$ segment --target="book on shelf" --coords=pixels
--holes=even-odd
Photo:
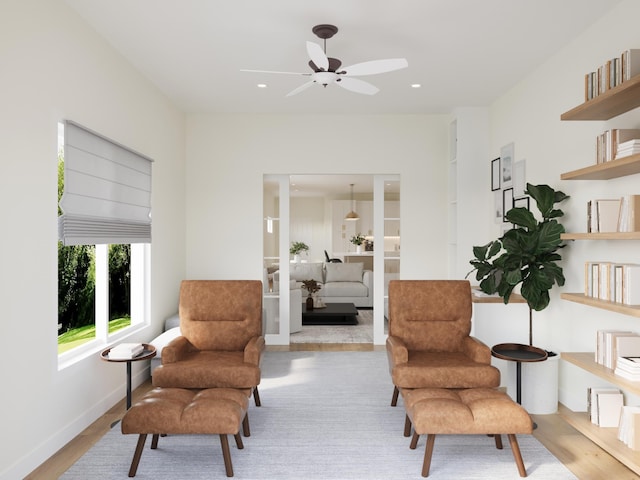
[[[616,149],[615,159],[623,158],[628,156],[640,154],[640,139],[635,139],[624,142],[618,145]]]
[[[618,427],[620,415],[623,404],[623,396],[619,389],[613,388],[598,388],[590,387],[588,390],[588,395],[587,399],[589,416],[592,423],[602,427]]]
[[[110,349],[109,354],[109,359],[129,359],[133,358],[143,352],[144,350],[142,343],[122,343]]]
[[[640,129],[609,129],[596,137],[596,164],[608,162],[623,156],[629,155],[628,150],[633,148],[635,140],[640,142]]]
[[[618,439],[633,450],[640,450],[640,407],[636,406],[623,406],[621,410],[620,421],[618,429]]]
[[[621,197],[617,231],[622,232],[633,232],[640,231],[640,195],[625,195]]]
[[[620,334],[630,334],[634,332],[619,330],[597,330],[596,335],[595,362],[602,365],[606,365],[610,356],[612,340],[611,341],[612,336]],[[607,348],[608,344],[610,348]]]
[[[620,219],[620,212],[621,198],[613,199],[596,199],[588,201],[587,206],[588,232],[617,232],[618,226]]]
[[[584,295],[590,297],[602,300],[614,302],[626,305],[640,305],[640,265],[636,264],[620,264],[609,262],[591,262],[587,261],[585,264],[585,272]]]
[[[585,92],[585,101],[588,101],[620,85],[629,80],[636,75],[640,74],[640,49],[629,49],[624,51],[618,56],[607,60],[593,71],[585,74],[584,86]]]
[[[640,380],[640,356],[628,356],[622,357],[622,356],[617,358],[614,374],[621,377],[631,381],[636,381]]]

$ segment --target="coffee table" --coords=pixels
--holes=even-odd
[[[358,324],[357,316],[358,312],[353,303],[327,303],[326,307],[310,310],[306,310],[306,304],[302,303],[302,325],[354,325]]]

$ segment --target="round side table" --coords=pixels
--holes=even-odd
[[[109,359],[109,353],[112,348],[105,349],[100,355],[102,360],[109,362],[126,362],[127,383],[126,396],[126,405],[127,411],[131,406],[131,366],[132,362],[145,360],[153,358],[156,354],[156,348],[152,345],[143,343],[143,351],[137,355],[129,359]]]
[[[509,361],[515,361],[517,376],[516,380],[517,392],[517,403],[521,405],[521,366],[522,362],[537,362],[547,360],[547,352],[540,348],[528,345],[513,343],[503,343],[493,346],[491,352],[494,357]]]

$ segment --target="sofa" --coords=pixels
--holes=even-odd
[[[362,263],[322,263],[290,263],[290,280],[296,287],[301,289],[303,299],[307,297],[307,292],[302,282],[306,280],[315,280],[322,285],[318,295],[326,303],[352,303],[359,308],[373,308],[373,271],[365,270]],[[278,292],[280,283],[278,270],[273,275],[273,290]]]

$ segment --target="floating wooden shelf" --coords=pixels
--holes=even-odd
[[[488,296],[485,294],[483,294],[479,287],[472,287],[472,303],[491,303],[498,304],[496,303],[504,304],[503,298],[499,296]],[[516,293],[512,293],[509,300],[509,303],[527,303],[525,299],[521,295]]]
[[[606,180],[640,173],[640,155],[633,155],[621,158],[604,163],[591,165],[580,169],[561,174],[561,180]]]
[[[565,300],[593,307],[611,311],[622,314],[636,317],[640,317],[640,305],[629,305],[603,300],[585,295],[582,293],[561,293],[561,298]]]
[[[637,75],[629,80],[566,112],[561,115],[561,120],[565,121],[570,120],[607,120],[640,106],[640,75]]]
[[[564,240],[640,240],[640,232],[594,232],[592,233],[567,233],[561,234],[561,239]]]

